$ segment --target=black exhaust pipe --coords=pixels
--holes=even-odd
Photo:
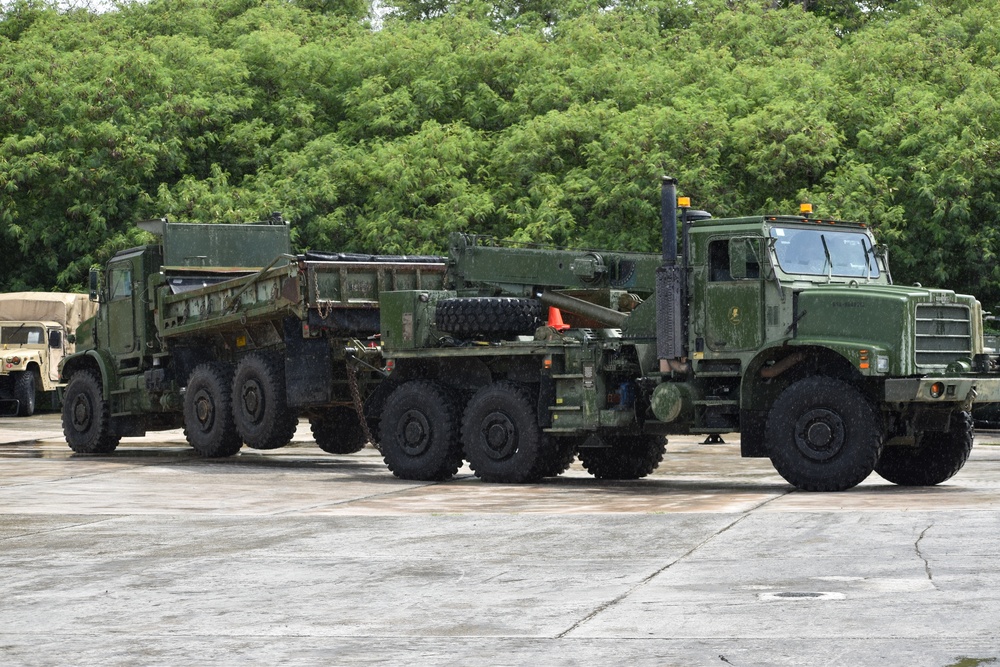
[[[656,270],[656,296],[657,356],[660,361],[660,372],[687,371],[687,365],[684,361],[682,296],[683,270],[677,264],[677,180],[668,176],[663,176],[661,186],[662,265]]]
[[[677,253],[676,231],[677,211],[677,180],[668,176],[661,176],[661,232],[662,266],[675,266]]]

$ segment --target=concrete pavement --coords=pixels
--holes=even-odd
[[[833,495],[793,491],[764,460],[740,460],[736,437],[727,445],[702,446],[695,438],[672,438],[667,459],[650,479],[624,483],[598,482],[576,465],[565,476],[530,485],[486,485],[463,470],[454,481],[433,484],[395,480],[371,448],[347,457],[324,454],[301,427],[292,446],[267,452],[247,450],[228,460],[199,460],[177,431],[124,441],[115,455],[75,457],[61,441],[57,415],[0,421],[0,533],[0,665],[372,664],[463,665],[635,664],[640,665],[986,665],[1000,660],[1000,569],[997,558],[1000,523],[1000,448],[993,434],[979,434],[971,461],[952,481],[934,488],[905,490],[873,477],[854,490]]]

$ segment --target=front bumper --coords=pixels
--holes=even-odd
[[[884,386],[885,401],[889,403],[953,404],[959,403],[971,408],[972,404],[985,403],[1000,403],[1000,377],[956,377],[934,377],[887,379]],[[935,385],[943,385],[943,390],[936,396]]]

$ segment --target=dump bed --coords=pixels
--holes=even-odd
[[[379,293],[385,291],[442,289],[446,265],[441,257],[418,257],[308,253],[293,258],[286,256],[276,258],[274,264],[291,259],[287,264],[270,266],[250,275],[212,283],[218,277],[207,277],[202,287],[177,292],[164,284],[157,325],[162,336],[169,338],[185,335],[213,334],[242,329],[258,323],[277,322],[287,317],[293,317],[310,326],[352,335],[373,334],[379,331],[378,315]]]

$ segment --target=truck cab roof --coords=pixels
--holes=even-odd
[[[807,282],[844,282],[891,283],[885,253],[877,248],[870,228],[864,223],[789,216],[769,215],[698,220],[691,225],[691,235],[707,236],[709,245],[715,235],[731,238],[764,239],[764,247],[778,276],[784,281]]]

